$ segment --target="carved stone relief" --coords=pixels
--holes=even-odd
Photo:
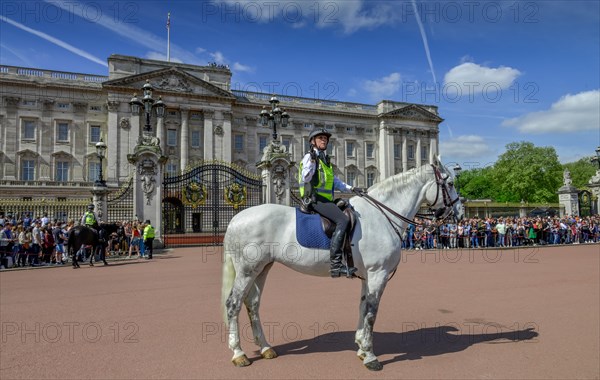
[[[142,190],[145,196],[146,200],[146,205],[150,205],[151,200],[156,186],[156,181],[157,169],[155,164],[153,160],[147,159],[143,159],[138,165],[137,171],[141,178]]]

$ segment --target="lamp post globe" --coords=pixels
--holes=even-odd
[[[267,127],[272,128],[273,133],[272,134],[273,140],[277,140],[277,127],[287,127],[290,115],[284,110],[279,107],[280,102],[274,94],[269,101],[271,105],[271,109],[269,112],[264,106],[260,113],[260,121],[261,125]]]
[[[166,107],[160,96],[156,102],[153,97],[152,99],[153,88],[148,79],[142,87],[143,98],[140,100],[135,93],[129,103],[131,108],[132,115],[139,115],[142,108],[145,116],[144,128],[143,130],[145,135],[152,135],[151,119],[153,109],[157,118],[162,118],[164,115]]]

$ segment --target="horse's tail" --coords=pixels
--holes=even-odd
[[[222,286],[221,303],[223,310],[223,315],[226,326],[228,323],[226,302],[232,290],[236,274],[235,268],[233,264],[233,260],[231,255],[225,251],[224,253],[224,257],[222,273]]]

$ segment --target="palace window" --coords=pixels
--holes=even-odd
[[[57,103],[57,108],[61,109],[62,110],[70,109],[69,108],[69,103]]]
[[[313,128],[313,124],[311,123],[304,123],[304,128],[307,129],[312,130]]]
[[[56,138],[57,142],[68,142],[69,140],[69,124],[66,122],[59,122],[57,125],[57,134]]]
[[[267,136],[263,135],[262,135],[260,136],[259,137],[259,155],[262,154],[262,153],[264,149],[267,145]]]
[[[167,176],[172,177],[177,175],[178,167],[178,166],[176,163],[172,162],[168,162],[166,166],[166,172]]]
[[[88,163],[88,180],[89,182],[93,182],[99,179],[100,167],[100,162],[96,162],[92,161]]]
[[[354,149],[355,148],[354,143],[354,142],[347,141],[349,142],[346,142],[346,156],[349,157],[353,157],[355,156]]]
[[[35,140],[36,124],[34,120],[23,120],[22,137],[22,139],[27,140]]]
[[[56,170],[55,181],[60,182],[67,182],[69,179],[69,162],[65,161],[59,161],[57,162],[56,163]]]
[[[374,158],[374,143],[366,143],[366,156],[369,160],[370,159]]]
[[[176,146],[177,144],[177,130],[173,129],[168,129],[167,132],[167,146]]]
[[[244,148],[244,135],[240,134],[236,134],[235,136],[234,134],[234,148],[236,152],[243,152]]]
[[[282,145],[286,147],[286,151],[291,153],[290,149],[291,147],[291,139],[288,137],[284,137],[286,138],[282,138]]]
[[[408,159],[410,160],[414,160],[415,158],[414,151],[414,147],[411,143],[411,145],[408,145]]]
[[[428,152],[428,148],[427,146],[423,146],[421,150],[421,158],[422,160],[426,160],[427,158]]]
[[[26,181],[32,181],[36,178],[34,176],[35,174],[35,164],[34,160],[22,160],[21,163],[21,180]]]
[[[367,172],[366,181],[366,186],[369,187],[373,186],[375,178],[375,174],[373,171],[369,171]]]
[[[355,184],[356,176],[356,172],[353,170],[348,170],[347,175],[347,179],[346,183],[351,186],[354,186]]]
[[[397,143],[395,144],[394,145],[394,159],[400,159],[401,157],[401,145]]]
[[[90,143],[96,143],[100,141],[101,133],[101,127],[97,125],[94,125],[90,126]]]
[[[191,132],[191,144],[192,148],[200,148],[201,134],[199,130],[195,130]]]

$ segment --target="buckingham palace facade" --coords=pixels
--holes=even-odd
[[[164,164],[164,175],[175,175],[200,162],[219,161],[233,163],[249,171],[259,173],[256,165],[270,140],[273,131],[260,125],[259,115],[264,106],[270,107],[271,94],[231,90],[231,72],[228,67],[214,64],[201,66],[152,60],[113,54],[108,60],[108,76],[93,75],[0,65],[0,198],[24,198],[89,199],[90,191],[103,163],[103,176],[110,188],[117,189],[130,178],[133,168],[127,158],[137,144],[141,131],[140,118],[132,116],[129,103],[134,93],[140,94],[141,87],[148,82],[154,87],[154,98],[161,96],[166,108],[164,118],[152,118],[152,129],[159,139],[163,155],[167,158]],[[439,125],[442,121],[435,106],[383,100],[375,105],[297,97],[275,94],[290,117],[287,128],[278,130],[278,138],[291,154],[292,161],[298,163],[308,148],[307,136],[314,127],[326,128],[332,135],[329,152],[339,177],[354,186],[367,187],[389,176],[432,161],[438,153]],[[108,147],[106,159],[99,161],[95,145],[102,139]]]

